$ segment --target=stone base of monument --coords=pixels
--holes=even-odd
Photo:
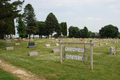
[[[36,47],[34,42],[29,42],[28,45],[27,49],[28,48],[32,48]]]

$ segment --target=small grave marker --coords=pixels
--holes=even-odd
[[[29,42],[28,44],[28,48],[32,48],[36,47],[34,42]]]
[[[55,53],[60,52],[60,50],[58,49],[53,49],[52,52]]]
[[[20,45],[20,43],[15,43],[15,45]]]
[[[11,47],[6,47],[6,50],[13,50],[15,48]]]
[[[38,55],[38,52],[29,52],[28,56],[34,56]]]
[[[29,42],[33,42],[33,40],[34,39],[30,38]]]
[[[46,47],[49,47],[50,45],[51,44],[46,44]]]
[[[7,43],[11,43],[11,40],[7,39],[4,41]]]
[[[105,43],[105,45],[108,45],[108,43]]]
[[[56,44],[56,46],[59,46],[59,44]]]

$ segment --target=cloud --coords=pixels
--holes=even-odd
[[[75,6],[88,5],[94,5],[106,3],[110,2],[112,2],[110,3],[115,2],[119,0],[25,0],[25,3],[29,3],[34,5],[35,6],[45,8],[53,7],[66,6],[71,7]]]
[[[101,18],[97,18],[89,17],[87,18],[74,18],[75,21],[80,20],[101,20]]]

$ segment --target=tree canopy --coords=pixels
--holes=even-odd
[[[18,10],[18,7],[21,7],[22,3],[23,5],[24,0],[23,1],[17,0],[19,1],[15,1],[11,3],[9,2],[12,0],[1,0],[0,3],[0,38],[4,38],[4,35],[8,35],[15,34],[15,30],[14,21],[15,18],[21,16],[19,13],[21,10]]]
[[[110,24],[111,25],[107,25],[103,27],[99,30],[99,33],[101,37],[106,37],[109,38],[107,37],[113,38],[117,37],[119,33],[118,28],[117,27]]]
[[[62,30],[61,31],[65,38],[66,35],[67,37],[67,23],[66,22],[62,22],[61,24],[61,28]]]
[[[51,34],[51,36],[52,38],[52,34],[55,32],[59,32],[61,29],[57,19],[53,13],[50,13],[47,17],[45,21],[46,27],[47,32]]]

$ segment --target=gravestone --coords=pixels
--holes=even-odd
[[[56,44],[56,46],[59,46],[59,44]]]
[[[33,42],[33,40],[34,39],[30,38],[29,42]]]
[[[28,44],[28,48],[32,48],[36,47],[34,42],[29,42]]]
[[[108,43],[105,43],[105,45],[108,45]]]
[[[23,39],[19,39],[18,42],[23,42],[24,40]]]
[[[112,55],[116,54],[115,49],[114,45],[113,47],[112,45],[110,48],[110,53],[108,53]]]
[[[46,47],[49,47],[50,45],[51,44],[46,44]]]
[[[101,42],[99,45],[100,46],[102,46]]]
[[[29,52],[28,56],[34,56],[38,55],[38,52]]]
[[[53,49],[52,52],[55,53],[60,52],[60,50],[58,49]]]
[[[13,50],[15,48],[11,47],[6,47],[6,50]]]
[[[11,43],[11,40],[7,39],[4,41],[7,43]]]
[[[15,43],[15,45],[20,45],[20,43]]]

